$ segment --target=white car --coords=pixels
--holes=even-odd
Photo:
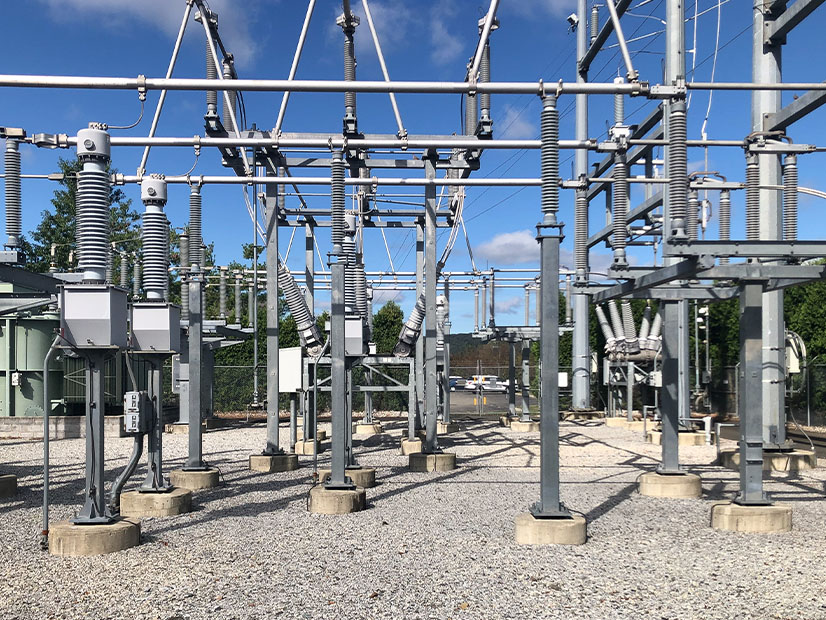
[[[465,385],[465,389],[472,390],[476,390],[480,388],[484,391],[501,392],[506,392],[508,388],[508,382],[499,380],[498,376],[492,375],[474,375]]]

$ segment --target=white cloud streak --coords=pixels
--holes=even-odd
[[[497,266],[512,265],[539,262],[539,246],[532,231],[526,229],[518,231],[498,234],[491,239],[479,245],[474,249],[474,253],[478,256]]]
[[[536,137],[538,128],[535,124],[529,121],[530,116],[525,108],[518,108],[510,104],[505,104],[502,109],[502,117],[497,126],[501,137],[505,139],[531,139]]]

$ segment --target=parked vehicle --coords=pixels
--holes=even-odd
[[[483,391],[506,392],[508,387],[508,382],[499,380],[498,376],[494,375],[475,375],[465,384],[465,389],[473,390],[482,389]]]
[[[465,378],[457,376],[449,376],[449,387],[451,391],[455,391],[458,388],[464,388],[467,382]]]

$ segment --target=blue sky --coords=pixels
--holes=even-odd
[[[4,4],[6,28],[0,42],[4,73],[163,77],[184,9],[184,0],[147,0],[129,3],[112,0],[30,0]],[[478,39],[476,22],[488,8],[484,0],[370,0],[370,5],[393,80],[461,80]],[[574,9],[574,0],[502,0],[498,15],[502,27],[493,35],[492,70],[494,81],[574,80],[575,39],[564,17]],[[224,41],[236,57],[241,78],[286,78],[307,6],[303,0],[212,0]],[[464,216],[478,267],[536,267],[539,252],[533,238],[539,215],[539,189],[468,189]],[[92,120],[123,126],[138,118],[137,94],[122,92],[5,89],[0,95],[0,125],[25,128],[29,132],[74,133]],[[214,243],[219,263],[240,259],[240,244],[251,241],[252,228],[238,188],[207,187],[204,191],[204,238]],[[733,0],[723,3],[715,80],[745,81],[751,77],[751,1]],[[342,35],[334,20],[341,10],[339,1],[319,0],[297,77],[340,79]],[[642,79],[655,83],[661,80],[663,0],[636,0],[623,25],[629,44]],[[461,131],[459,96],[401,95],[397,99],[409,134],[449,134]],[[824,53],[821,30],[826,9],[820,9],[790,36],[785,51],[785,81],[821,81]],[[340,132],[343,109],[342,94],[293,94],[283,130]],[[535,97],[493,96],[493,114],[496,137],[537,138],[540,101]],[[711,138],[742,139],[750,130],[750,94],[716,92],[706,130]],[[190,136],[203,133],[204,96],[200,93],[173,92],[169,95],[157,135]],[[710,80],[717,32],[717,0],[698,0],[698,17],[696,55],[686,59],[697,81]],[[527,177],[539,175],[538,152],[485,152],[479,176]],[[359,95],[360,130],[370,133],[396,133],[387,95]],[[203,76],[203,30],[191,21],[175,73],[178,78]],[[55,189],[46,181],[24,181],[24,232],[35,228]],[[248,121],[268,130],[275,124],[281,93],[249,93],[245,97]],[[183,175],[194,163],[193,149],[155,149],[150,156],[148,171]],[[359,79],[382,79],[365,19],[356,32]],[[412,232],[388,231],[387,241],[397,269],[410,272],[415,267]],[[730,148],[709,151],[709,167],[739,181],[744,177],[743,151]],[[613,36],[593,65],[590,80],[609,81],[623,70]],[[72,153],[23,147],[23,173],[54,172],[57,158]],[[522,290],[498,290],[499,323],[523,323]],[[454,333],[472,328],[473,293],[456,291],[451,298]],[[613,105],[610,97],[591,97],[590,136],[604,136]],[[387,269],[388,259],[380,233],[372,230],[365,239],[367,270]],[[171,187],[167,212],[174,227],[186,225],[188,187]],[[567,224],[561,262],[570,266],[573,240],[573,194],[563,191],[561,219]],[[708,92],[694,92],[689,109],[689,137],[699,138],[708,103]],[[819,170],[822,154],[800,157],[801,185],[822,189]],[[801,197],[800,231],[821,229],[818,198]],[[795,142],[819,143],[823,131],[817,115],[792,127]],[[113,153],[113,164],[122,172],[134,175],[143,149],[122,147]],[[204,149],[194,174],[225,174],[217,152]],[[562,138],[573,138],[573,96],[561,98]],[[643,119],[655,103],[628,98],[625,108],[630,124]],[[459,270],[471,267],[463,238],[458,241],[446,269]],[[112,135],[146,135],[158,92],[148,94],[146,119],[137,128]],[[742,192],[735,192],[733,236],[743,235]],[[604,223],[602,199],[591,206],[591,233]],[[302,243],[295,243],[287,263],[295,269],[303,264]],[[591,253],[594,270],[607,265],[608,253],[602,248]],[[704,151],[693,148],[689,154],[691,168],[703,169]],[[633,262],[650,262],[651,249],[630,250]],[[571,176],[572,151],[561,156],[562,176]],[[687,48],[694,49],[694,20],[686,24]],[[412,306],[412,293],[397,298],[407,313]],[[125,188],[141,212],[137,186]],[[329,198],[308,198],[310,206],[326,207]],[[283,254],[289,242],[289,229],[279,238]],[[718,227],[714,216],[707,232],[713,239]],[[322,254],[329,247],[323,231],[320,240]],[[689,16],[694,14],[694,1],[686,1]],[[320,292],[319,306],[329,303]],[[796,94],[785,93],[784,103]],[[590,154],[591,163],[602,155]]]

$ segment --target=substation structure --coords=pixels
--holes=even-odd
[[[298,452],[317,455],[316,402],[319,391],[329,391],[332,423],[331,466],[311,492],[309,509],[324,514],[362,510],[374,473],[359,467],[353,448],[352,392],[403,391],[410,398],[407,443],[411,470],[427,472],[456,468],[456,458],[439,447],[439,422],[450,428],[447,345],[449,290],[474,289],[501,271],[450,273],[443,271],[461,225],[466,187],[534,186],[542,188],[537,237],[541,254],[539,271],[512,285],[537,290],[539,326],[501,327],[483,317],[478,335],[517,344],[540,342],[540,481],[538,502],[516,518],[517,543],[585,543],[585,522],[559,501],[559,328],[573,329],[573,409],[592,412],[588,306],[628,297],[657,300],[659,310],[646,316],[638,336],[633,322],[609,302],[613,325],[601,319],[610,364],[627,365],[626,383],[634,384],[638,365],[659,391],[662,455],[661,468],[640,477],[641,494],[698,498],[701,479],[684,471],[678,461],[680,437],[691,425],[688,374],[688,300],[714,301],[739,296],[741,309],[740,492],[733,502],[713,507],[711,524],[722,529],[789,530],[791,509],[771,504],[762,486],[764,452],[790,450],[784,434],[782,292],[785,287],[824,277],[824,267],[804,263],[823,254],[825,241],[796,239],[797,158],[818,148],[786,140],[786,127],[826,101],[824,84],[781,84],[781,49],[786,35],[823,0],[754,1],[754,69],[751,83],[686,83],[683,1],[666,0],[666,63],[663,83],[643,81],[634,68],[620,22],[631,0],[607,0],[610,18],[601,23],[598,8],[578,0],[577,81],[492,82],[490,34],[498,28],[496,0],[479,23],[479,43],[463,82],[391,82],[366,0],[361,1],[386,80],[356,81],[353,37],[359,24],[347,0],[337,22],[344,36],[344,81],[294,80],[315,3],[310,3],[288,80],[240,79],[219,33],[218,18],[202,0],[188,0],[166,78],[0,75],[0,87],[106,89],[161,93],[148,137],[114,136],[106,124],[94,123],[70,136],[6,128],[7,251],[3,253],[2,279],[18,288],[4,295],[4,313],[58,308],[60,328],[45,356],[43,382],[45,469],[43,535],[54,554],[112,552],[138,543],[140,518],[187,511],[192,491],[217,484],[218,473],[202,454],[203,385],[209,381],[211,351],[252,335],[240,326],[240,290],[251,278],[250,323],[256,324],[258,290],[266,290],[266,438],[249,459],[252,470],[272,472],[297,468]],[[46,276],[27,272],[20,247],[19,147],[75,148],[84,168],[77,174],[76,272]],[[86,499],[72,523],[48,525],[49,369],[57,353],[86,360]],[[236,295],[235,324],[229,324],[226,308],[227,270],[218,269],[223,317],[204,319],[204,291],[208,278],[201,235],[201,195],[217,184],[237,184],[266,251],[265,273],[233,274]],[[370,292],[386,286],[384,278],[367,279],[363,237],[372,228],[416,228],[417,243],[416,302],[391,355],[376,355],[371,339]],[[104,491],[102,367],[108,357],[124,353],[128,372],[133,358],[145,362],[147,390],[134,387],[124,395],[127,432],[136,436],[132,457],[107,498]],[[685,99],[690,90],[752,90],[753,133],[739,140],[687,140]],[[111,185],[139,185],[144,206],[141,280],[131,293],[113,282],[108,202]],[[394,95],[401,93],[464,95],[465,136],[408,135]],[[280,446],[278,405],[280,388],[278,292],[282,292],[302,340],[290,445]],[[161,377],[164,361],[172,355],[190,444],[186,466],[163,477]],[[290,92],[345,93],[341,134],[282,132]],[[497,140],[492,132],[491,94],[541,97],[540,140]],[[169,184],[189,184],[191,191],[186,260],[175,274],[183,284],[182,309],[169,303],[169,225],[164,212]],[[216,147],[229,174],[206,176],[148,174],[146,167],[152,146]],[[154,134],[168,92],[194,89],[207,93],[204,136],[163,138]],[[538,149],[542,172],[539,178],[474,178],[488,149]],[[735,182],[711,172],[688,174],[687,151],[696,147],[743,148],[746,154],[746,182]],[[282,103],[273,131],[240,126],[238,93],[282,92]],[[397,123],[396,135],[362,133],[356,102],[359,93],[388,93]],[[206,39],[206,78],[172,78],[186,26],[195,19]],[[326,258],[332,300],[328,325],[319,327],[315,315],[315,234],[328,227],[333,248]],[[627,70],[627,77],[607,83],[588,83],[588,68],[611,35],[616,36]],[[279,255],[278,231],[281,226],[305,230],[307,264],[302,289]],[[560,269],[560,190],[575,191],[574,269]],[[595,95],[615,97],[615,119],[606,141],[588,137],[588,102]],[[720,240],[698,240],[699,191],[721,193]],[[137,175],[107,174],[112,149],[145,148]],[[613,250],[612,285],[593,280],[588,250],[604,242]],[[421,200],[405,210],[379,207],[380,189],[421,187]],[[746,190],[746,240],[730,239],[730,191]],[[630,266],[625,247],[638,243],[656,244],[664,265]],[[560,140],[558,100],[576,97],[575,139]],[[148,438],[149,476],[135,493],[121,493],[142,454],[144,436]],[[625,96],[651,100],[651,114],[635,127],[624,123]],[[593,235],[589,223],[590,203],[602,193],[606,196],[608,223]],[[329,208],[311,209],[303,199],[302,187],[329,191]],[[570,325],[559,321],[559,278],[569,283]],[[562,149],[575,149],[574,179],[561,178],[558,157]],[[645,202],[629,209],[629,183],[645,184]],[[786,108],[779,107],[782,89],[812,90]],[[657,148],[664,149],[665,178],[653,174]],[[443,253],[437,253],[437,230],[451,231]],[[293,188],[301,206],[287,208],[285,188]],[[352,369],[361,365],[368,380],[353,386]],[[633,165],[645,166],[644,177],[628,176]],[[300,449],[296,408],[303,412]],[[605,154],[589,167],[589,151]],[[363,423],[379,431],[370,415]]]

